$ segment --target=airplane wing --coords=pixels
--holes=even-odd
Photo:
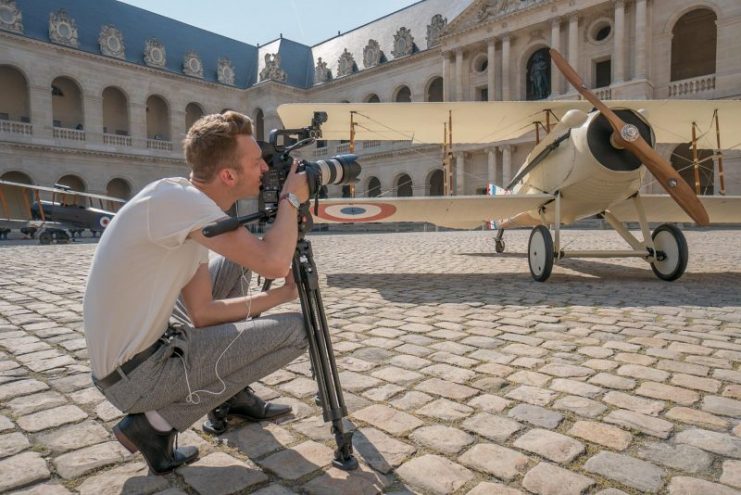
[[[640,195],[648,222],[663,222],[694,223],[669,195]],[[711,224],[741,223],[741,196],[699,196],[709,215]],[[610,208],[610,209],[620,220],[630,222],[638,222],[639,219],[632,200],[626,200]]]
[[[97,194],[77,191],[69,189],[65,189],[54,187],[49,187],[13,182],[4,180],[0,180],[0,187],[14,187],[32,190],[36,190],[40,191],[66,195],[85,197],[120,203],[124,203],[127,201],[120,198]]]
[[[428,222],[442,227],[459,228],[474,228],[486,221],[510,217],[524,211],[532,210],[552,200],[553,196],[546,194],[516,194],[498,196],[456,196],[404,198],[367,198],[345,199],[327,199],[319,201],[319,214],[314,216],[314,223],[361,223],[384,222]]]
[[[545,112],[550,110],[552,125],[569,110],[578,109],[587,112],[593,108],[589,102],[581,100],[568,101],[542,100],[531,101],[455,102],[429,103],[325,103],[285,104],[278,107],[279,116],[286,128],[301,128],[308,125],[316,111],[327,112],[328,120],[322,126],[323,139],[337,140],[350,138],[351,114],[355,123],[355,140],[406,140],[421,144],[443,143],[443,124],[448,121],[450,111],[452,116],[452,143],[487,143],[516,139],[534,130],[534,121],[546,122]],[[690,142],[692,134],[692,122],[697,122],[701,148],[716,149],[713,115],[717,109],[720,123],[722,149],[741,149],[741,100],[607,100],[606,104],[612,108],[627,108],[646,111],[659,143],[675,143]]]

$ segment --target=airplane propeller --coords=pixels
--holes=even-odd
[[[703,205],[692,189],[667,160],[660,156],[641,136],[638,130],[634,125],[626,123],[588,89],[581,78],[557,50],[549,49],[551,59],[569,82],[582,96],[604,115],[614,130],[611,140],[613,146],[626,149],[635,155],[647,168],[667,192],[686,213],[700,226],[709,225],[709,216]]]

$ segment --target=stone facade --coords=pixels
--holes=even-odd
[[[135,46],[126,38],[126,59],[122,58],[125,29],[117,24],[104,41],[117,32],[122,51],[103,55],[73,48],[80,22],[54,11],[54,34],[66,34],[66,42],[31,39],[18,31],[15,2],[3,1],[7,13],[0,27],[0,83],[21,92],[0,100],[0,156],[0,175],[24,176],[35,184],[51,184],[66,176],[76,176],[89,192],[108,193],[112,179],[125,180],[132,194],[157,177],[187,174],[179,144],[191,123],[202,114],[234,109],[254,117],[266,131],[281,126],[276,110],[280,104],[292,102],[438,101],[525,100],[534,77],[533,54],[551,45],[561,51],[592,88],[608,74],[607,84],[595,90],[603,99],[687,98],[712,99],[741,97],[741,35],[741,7],[736,0],[616,0],[535,0],[508,2],[474,0],[454,17],[438,14],[428,16],[421,31],[410,31],[402,9],[395,28],[383,35],[369,31],[356,54],[342,46],[343,36],[364,35],[353,31],[331,41],[340,48],[318,60],[320,46],[305,49],[314,59],[305,63],[308,83],[305,88],[291,83],[290,69],[276,51],[254,71],[260,78],[246,88],[234,83],[234,65],[224,57],[210,76],[206,59],[185,45],[177,51],[158,42],[154,32],[146,46]],[[382,195],[397,195],[400,183],[411,179],[414,196],[439,192],[435,181],[441,167],[441,150],[438,144],[410,146],[400,134],[399,142],[359,142],[355,148],[364,168],[355,194],[366,195],[371,184],[379,184]],[[488,182],[507,185],[535,142],[529,134],[513,142],[455,146],[457,194],[479,194]],[[701,9],[716,17],[715,72],[673,82],[672,50],[680,46],[672,34],[683,16]],[[577,95],[553,66],[545,83],[542,62],[536,74],[549,99],[577,99]],[[737,151],[724,154],[726,193],[741,194],[741,160]],[[312,159],[348,150],[348,143],[328,142],[325,147],[304,149],[303,158]],[[188,55],[182,59],[183,73],[162,70],[166,62],[165,48]],[[720,191],[716,167],[715,176],[707,180],[710,193]],[[669,158],[676,146],[663,144],[658,150]],[[140,52],[145,63],[131,63],[132,51]],[[371,56],[364,58],[363,48],[376,39]],[[648,182],[646,192],[661,192]]]

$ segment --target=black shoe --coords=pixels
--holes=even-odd
[[[227,427],[227,420],[231,417],[238,417],[249,421],[256,422],[268,420],[290,413],[292,409],[290,405],[277,404],[265,401],[258,397],[249,386],[220,406],[209,412],[208,419],[203,425],[204,431],[213,434],[219,435],[226,431]]]
[[[113,428],[113,432],[118,441],[128,450],[132,453],[141,452],[151,471],[157,474],[162,474],[172,471],[181,465],[194,461],[198,456],[198,448],[189,446],[173,449],[173,444],[178,433],[174,429],[169,432],[161,432],[152,427],[143,413],[127,415]]]

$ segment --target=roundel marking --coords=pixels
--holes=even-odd
[[[101,227],[106,228],[110,222],[112,220],[108,217],[104,216],[99,219],[99,223]]]
[[[330,205],[320,205],[319,210],[319,217],[326,220],[345,223],[366,222],[374,222],[382,220],[391,216],[396,212],[396,207],[391,204],[378,203],[372,204],[360,204]]]

